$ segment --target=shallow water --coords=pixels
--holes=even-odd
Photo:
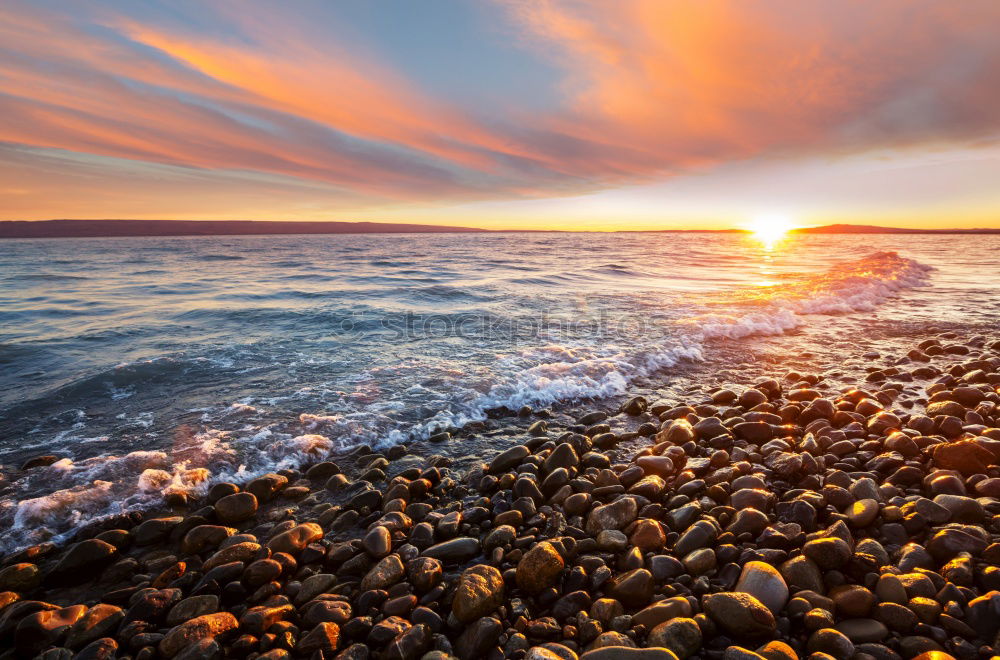
[[[209,237],[22,240],[0,242],[0,471],[13,483],[0,492],[0,525],[13,527],[4,544],[8,548],[65,533],[92,518],[157,502],[165,490],[202,490],[210,481],[251,476],[361,444],[379,447],[416,440],[525,406],[568,411],[663,385],[683,389],[691,379],[730,368],[734,351],[775,350],[768,337],[782,336],[781,352],[837,358],[838,342],[871,335],[907,337],[928,324],[954,323],[991,328],[1000,317],[998,236],[798,236],[770,246],[742,234],[568,234],[498,234]],[[22,474],[17,469],[26,458],[51,453],[62,460]]]

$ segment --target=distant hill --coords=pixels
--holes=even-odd
[[[795,233],[816,234],[1000,234],[1000,228],[960,229],[917,229],[886,227],[867,225],[833,224],[822,226],[796,229],[790,230]]]
[[[421,224],[335,221],[310,222],[306,221],[255,221],[235,220],[213,221],[177,220],[131,220],[123,219],[89,220],[60,219],[37,221],[0,221],[0,238],[33,238],[179,236],[262,235],[409,233],[490,233],[511,231]],[[1000,234],[1000,229],[915,229],[884,227],[868,225],[834,224],[790,230],[795,233],[808,234]],[[742,229],[696,229],[684,230],[670,229],[666,230],[646,230],[657,233],[747,233]]]
[[[483,232],[488,230],[471,228],[399,223],[349,222],[240,221],[132,220],[67,220],[26,221],[0,221],[0,238],[112,237],[143,236],[262,235],[267,234],[329,234]]]

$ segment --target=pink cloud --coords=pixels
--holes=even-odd
[[[998,131],[1000,120],[990,109],[1000,101],[1000,43],[993,28],[1000,23],[1000,4],[982,0],[959,4],[912,0],[789,2],[639,0],[617,3],[582,0],[507,1],[512,13],[534,37],[534,44],[558,60],[567,72],[571,109],[561,121],[583,139],[599,135],[618,144],[652,152],[665,170],[755,156],[771,151],[811,151],[878,148],[930,141],[968,140]]]
[[[561,104],[543,112],[520,109],[518,98],[502,109],[476,107],[459,96],[448,101],[429,94],[373,52],[325,38],[321,27],[274,4],[243,11],[241,5],[216,5],[218,35],[92,8],[86,20],[14,2],[0,9],[0,142],[220,172],[247,171],[314,182],[378,204],[564,195],[653,180],[743,159],[792,154],[820,155],[919,145],[994,143],[1000,131],[1000,43],[993,31],[1000,22],[1000,3],[985,0],[945,3],[928,0],[837,1],[635,0],[611,3],[595,0],[506,0],[499,4],[508,13],[521,46],[555,62],[564,76],[557,83]]]

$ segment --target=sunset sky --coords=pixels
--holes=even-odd
[[[462,0],[134,2],[7,1],[0,6],[0,219],[115,218],[350,220],[433,223],[496,228],[716,228],[742,226],[760,214],[782,214],[802,225],[848,222],[919,227],[1000,227],[1000,3],[995,0],[679,0]]]

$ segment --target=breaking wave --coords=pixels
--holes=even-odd
[[[9,550],[45,540],[64,541],[80,527],[103,517],[151,507],[171,493],[202,494],[217,481],[243,481],[273,470],[295,468],[364,443],[376,448],[424,439],[436,432],[484,420],[496,409],[539,408],[621,396],[637,381],[707,358],[716,342],[783,333],[809,323],[810,316],[869,312],[903,290],[927,284],[930,267],[892,252],[878,252],[860,259],[840,263],[822,273],[782,279],[771,287],[744,287],[670,308],[648,290],[631,310],[635,323],[619,325],[617,333],[577,336],[563,327],[540,335],[524,348],[494,355],[493,361],[472,365],[461,362],[459,346],[447,359],[432,355],[427,361],[368,367],[348,381],[300,386],[289,392],[268,392],[198,408],[202,428],[185,433],[156,431],[152,413],[119,414],[154,448],[117,454],[108,452],[78,460],[63,458],[50,465],[20,474],[10,491],[35,496],[0,500],[0,524],[9,528],[0,548]],[[254,366],[245,364],[248,349],[215,352],[212,357],[165,357],[137,360],[67,383],[51,396],[81,409],[95,391],[117,404],[130,402],[145,390],[164,382],[207,380],[223,371],[238,374]],[[340,369],[335,359],[324,360],[321,353],[285,351],[296,359],[281,365],[282,377],[290,372]],[[615,262],[593,268],[602,279],[652,278],[651,273]],[[99,446],[110,442],[107,437],[83,438],[84,422],[74,416],[72,428],[55,438],[81,446]],[[496,293],[470,292],[461,299],[484,301]],[[528,285],[547,292],[551,283]],[[439,290],[423,288],[417,297]],[[257,359],[273,360],[274,352]],[[285,416],[275,420],[276,409]]]

